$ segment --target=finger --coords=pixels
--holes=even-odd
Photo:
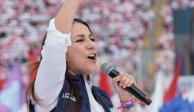
[[[124,71],[120,71],[122,72],[119,72],[119,76],[128,74]]]
[[[113,86],[117,86],[118,84],[119,79],[120,81],[120,76],[116,76],[116,77],[112,79]]]
[[[128,87],[132,85],[132,84],[136,82],[135,81],[134,77],[128,74],[125,74],[122,78],[121,83],[123,87]]]
[[[119,75],[115,77],[114,76],[113,81],[117,82],[121,80],[121,76]]]
[[[126,82],[126,86],[129,87],[133,84],[133,81],[129,80]]]
[[[123,86],[121,87],[126,88],[127,84],[126,86],[126,82],[128,82],[127,76],[126,75],[122,75],[120,82],[120,86]]]
[[[122,86],[122,81],[121,83],[124,73],[123,71],[122,71],[118,73],[120,74],[113,79],[113,80],[119,83],[117,84],[120,86]]]
[[[127,85],[127,87],[129,87],[136,82],[135,81],[135,80],[133,76],[129,75]]]
[[[120,86],[124,88],[126,88],[127,85],[129,81],[128,76],[129,75],[125,72],[123,72],[123,74],[122,72],[120,76],[121,76],[120,82]]]
[[[112,79],[115,81],[120,81],[123,76],[127,74],[126,72],[122,71],[118,73],[120,74]]]
[[[125,82],[124,83],[125,87],[124,85],[125,89],[126,87],[130,87],[132,83],[131,79],[126,78]]]
[[[128,74],[129,73],[127,73],[123,71],[121,71],[118,76],[117,76],[114,78],[113,79],[114,83],[120,82],[119,83],[118,85],[124,88],[129,87],[134,83],[135,83],[135,80],[133,76]]]
[[[132,76],[130,76],[131,78],[132,83],[135,84],[136,82],[134,77]]]

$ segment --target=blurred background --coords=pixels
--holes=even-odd
[[[194,21],[194,0],[80,0],[82,2],[76,17],[83,19],[89,23],[96,37],[98,45],[98,55],[99,65],[105,62],[111,62],[117,69],[124,70],[131,74],[133,74],[137,81],[137,86],[142,89],[150,95],[153,101],[151,105],[148,106],[140,102],[137,103],[133,109],[134,112],[194,112]],[[62,0],[0,0],[0,112],[27,112],[25,106],[26,105],[25,98],[26,90],[28,86],[34,78],[35,74],[33,73],[29,73],[29,65],[31,62],[38,61],[40,57],[40,46],[50,19],[54,17],[59,8],[63,2]],[[119,105],[119,100],[117,95],[111,87],[110,79],[98,69],[92,76],[92,82],[106,91],[113,101],[114,105]]]

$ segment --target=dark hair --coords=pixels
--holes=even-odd
[[[70,94],[76,97],[77,101],[76,106],[76,108],[73,108],[73,107],[69,101],[71,100],[68,100],[68,105],[70,106],[67,106],[67,111],[70,112],[80,112],[81,108],[81,102],[80,93],[78,88],[76,84],[71,80],[70,73],[68,71],[68,63],[67,61],[67,66],[65,76],[65,81],[69,81],[68,82],[70,85],[71,92]],[[26,93],[26,99],[28,107],[28,109],[30,108],[30,104],[31,102],[30,98],[32,98],[37,104],[42,105],[44,105],[40,102],[42,101],[35,95],[34,89],[35,77],[29,86],[28,89]],[[40,61],[36,62],[38,61],[30,63],[29,68],[30,68],[29,73],[30,74],[34,73],[37,74],[37,71],[40,64],[40,62],[42,59],[42,55],[40,55]],[[81,23],[86,26],[87,26],[87,27],[91,33],[92,33],[92,32],[89,26],[86,22],[81,19],[74,18],[73,22],[77,22]],[[45,35],[42,42],[41,49],[42,50],[45,43],[46,37],[48,35]],[[88,80],[90,80],[89,74],[87,77]]]
[[[78,22],[84,24],[86,27],[87,25],[88,30],[89,28],[90,33],[92,33],[92,31],[89,25],[87,24],[89,23],[87,23],[81,19],[76,18],[75,17],[73,21],[76,22]]]

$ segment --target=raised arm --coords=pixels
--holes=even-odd
[[[64,33],[69,33],[71,29],[74,16],[78,7],[80,0],[66,0],[64,4],[56,16],[55,21],[56,28],[61,32]]]
[[[47,30],[47,36],[42,51],[41,50],[42,59],[39,66],[36,78],[34,87],[35,95],[36,95],[38,99],[40,99],[42,105],[39,104],[35,105],[36,110],[39,112],[41,111],[46,112],[50,111],[57,105],[58,99],[59,94],[63,86],[64,81],[65,77],[66,67],[66,54],[68,46],[71,45],[70,34],[74,16],[76,11],[79,4],[79,0],[65,0],[64,4],[60,10],[57,14],[55,18],[50,21],[49,26]]]

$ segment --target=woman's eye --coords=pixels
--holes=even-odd
[[[91,41],[95,41],[94,37],[93,39],[92,37]]]
[[[91,41],[95,41],[95,37],[92,35],[91,34],[90,39]]]
[[[82,39],[78,39],[80,40],[76,40],[76,42],[82,42],[84,40]]]

